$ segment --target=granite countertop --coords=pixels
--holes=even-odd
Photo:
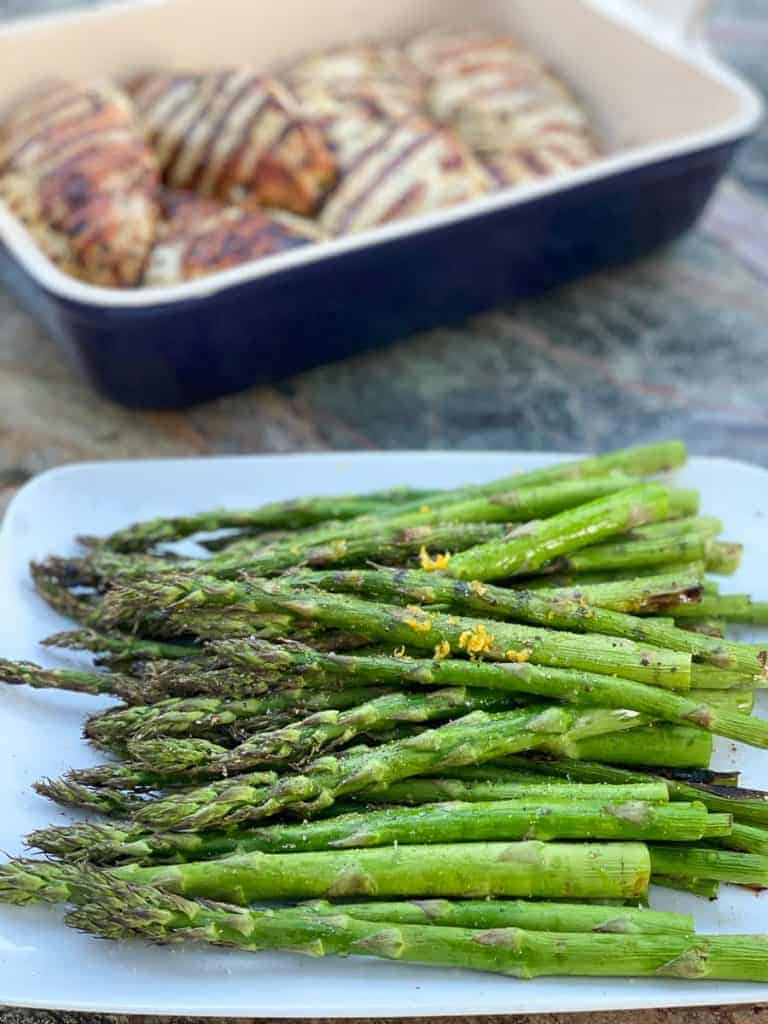
[[[671,247],[631,267],[594,276],[537,299],[490,312],[466,324],[409,337],[388,348],[180,413],[135,413],[101,400],[73,373],[60,352],[8,295],[0,291],[0,507],[26,479],[43,469],[69,461],[121,457],[298,450],[416,448],[600,449],[677,435],[688,441],[693,452],[734,456],[768,466],[768,406],[765,383],[768,312],[768,129],[764,129],[741,153],[696,230]],[[768,92],[768,11],[763,0],[720,0],[712,20],[712,40],[725,57]],[[590,1024],[768,1024],[768,1006],[589,1014]],[[0,1024],[78,1023],[120,1019],[0,1008]],[[70,0],[0,0],[0,18],[70,6]],[[578,1014],[514,1018],[534,1024],[577,1024]]]

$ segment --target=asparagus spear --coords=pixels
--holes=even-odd
[[[199,532],[210,532],[227,527],[296,528],[331,519],[345,519],[379,512],[390,508],[397,512],[427,499],[434,505],[455,501],[471,494],[493,494],[520,487],[599,476],[610,473],[649,474],[677,467],[685,463],[686,451],[683,442],[672,441],[620,450],[589,459],[565,463],[503,478],[485,485],[457,488],[443,492],[417,490],[401,487],[366,495],[346,495],[297,499],[244,510],[214,510],[190,516],[162,518],[137,523],[104,539],[102,543],[117,550],[142,550],[157,544],[181,539]]]
[[[111,695],[118,696],[130,703],[144,700],[147,687],[132,677],[73,669],[45,669],[31,662],[0,659],[0,682],[12,685],[27,685],[34,688],[50,688],[95,695]]]
[[[768,857],[756,854],[683,845],[659,845],[652,843],[649,848],[653,873],[676,877],[714,880],[762,888],[768,887]]]
[[[652,884],[677,891],[687,892],[706,899],[713,900],[718,897],[720,883],[713,880],[705,879],[683,878],[655,874],[651,876]]]
[[[360,735],[380,731],[400,722],[420,723],[451,719],[475,710],[502,710],[510,704],[498,691],[453,687],[436,690],[425,694],[390,692],[342,710],[323,710],[279,729],[254,734],[234,749],[207,763],[204,770],[213,774],[234,775],[256,766],[275,764],[286,766],[316,754],[321,750],[345,745]],[[172,745],[166,744],[167,752],[164,759],[169,773],[176,771],[177,760]]]
[[[700,800],[711,812],[732,814],[734,821],[768,828],[768,793],[738,787],[709,785],[663,777],[673,800],[693,801]],[[515,769],[540,772],[545,775],[560,776],[574,781],[589,782],[607,782],[618,784],[646,783],[653,781],[662,781],[658,775],[637,771],[631,771],[617,766],[570,760],[537,761],[531,758],[524,759],[505,756],[504,764]]]
[[[112,816],[131,817],[161,801],[154,801],[145,794],[134,792],[129,793],[109,786],[84,784],[66,776],[57,780],[45,779],[34,783],[33,788],[39,794],[64,805],[74,806]],[[264,797],[277,783],[277,774],[269,772],[255,772],[237,777],[237,790],[232,780],[221,780],[210,782],[206,787],[188,791],[192,797],[189,806],[190,811],[196,811],[205,800],[216,800],[225,790],[231,799],[236,795],[242,797],[247,792],[248,798],[255,801]],[[168,779],[159,779],[150,772],[128,765],[125,769],[121,784],[138,791],[142,788],[152,790],[160,781],[168,788]],[[179,783],[179,792],[175,794],[174,809],[181,815],[183,798],[187,790]],[[120,766],[114,766],[115,776],[119,775]]]
[[[149,705],[111,708],[88,719],[85,728],[85,735],[100,746],[112,748],[126,743],[131,739],[147,739],[159,737],[206,737],[239,724],[252,727],[257,722],[268,724],[287,712],[294,720],[303,713],[320,712],[330,708],[354,708],[366,701],[392,692],[386,687],[331,687],[323,689],[312,687],[287,687],[260,697],[231,700],[215,697],[171,698]]]
[[[533,572],[555,558],[626,530],[633,526],[666,518],[669,513],[669,498],[666,489],[655,483],[624,490],[605,498],[597,499],[524,528],[515,536],[497,541],[490,541],[455,556],[448,567],[449,574],[458,578],[487,580]]]
[[[563,597],[549,598],[542,591],[534,592],[450,579],[441,573],[382,568],[377,570],[307,573],[298,578],[299,583],[312,584],[333,591],[352,591],[364,596],[402,603],[411,600],[423,605],[438,604],[466,612],[472,612],[578,632],[593,632],[689,653],[698,659],[721,667],[768,675],[768,670],[755,647],[689,633],[655,619],[644,619]]]
[[[200,940],[249,950],[286,949],[318,955],[355,953],[389,959],[467,968],[527,978],[548,974],[637,975],[744,980],[766,980],[765,936],[716,936],[556,933],[525,931],[515,928],[470,929],[362,921],[337,911],[324,916],[311,909],[257,911],[193,902],[142,886],[114,887],[106,880],[101,886],[90,886],[92,903],[84,903],[69,914],[66,923],[104,937],[142,936],[161,942]]]
[[[509,752],[530,749],[561,736],[560,750],[587,734],[634,725],[635,720],[624,713],[603,711],[600,716],[584,715],[558,707],[532,708],[510,712],[490,713],[479,711],[422,734],[371,749],[353,750],[334,756],[327,755],[310,764],[302,774],[283,776],[266,795],[252,793],[236,779],[211,796],[211,787],[148,803],[137,814],[137,820],[150,827],[195,829],[234,825],[240,822],[273,816],[286,808],[301,814],[315,814],[331,806],[340,797],[378,785],[386,785],[401,778],[438,771],[457,765],[487,761]]]
[[[540,597],[547,599],[568,599],[615,611],[631,613],[657,613],[689,603],[692,608],[701,598],[704,568],[703,563],[695,563],[685,570],[599,583],[586,583],[582,585],[556,587],[549,585],[546,576],[537,581],[541,585],[533,588]]]
[[[623,786],[606,784],[570,784],[556,780],[525,782],[484,782],[447,778],[429,779],[415,778],[386,787],[379,787],[351,795],[353,800],[365,803],[386,803],[411,805],[442,802],[446,800],[478,802],[502,800],[559,801],[618,803],[634,800],[665,802],[670,798],[664,781]],[[134,823],[117,821],[108,825],[77,823],[73,825],[37,830],[27,837],[28,843],[48,853],[68,859],[81,860],[86,856],[99,862],[106,862],[112,857],[141,860],[154,848],[165,859],[203,859],[202,844],[215,856],[235,852],[229,844],[242,830],[223,832],[154,832]],[[138,809],[139,803],[135,801],[131,811]],[[88,790],[87,797],[98,791]]]
[[[254,829],[236,829],[225,832],[153,832],[130,823],[82,824],[38,830],[27,838],[30,845],[73,861],[86,860],[103,865],[129,863],[151,864],[201,860],[257,850],[263,852],[291,852],[352,847],[494,839],[660,839],[682,841],[725,835],[731,824],[729,815],[708,815],[702,804],[649,803],[638,798],[617,802],[602,794],[597,798],[572,800],[556,792],[554,798],[439,803],[407,807],[392,806],[380,811],[352,811],[339,816],[296,825],[283,823]]]
[[[124,793],[117,789],[88,787],[65,779],[42,779],[33,784],[33,788],[40,795],[64,805],[75,806],[98,813],[125,817],[135,814],[143,804],[143,799],[131,794]]]
[[[60,579],[59,567],[52,564],[62,560],[51,559],[48,564],[31,564],[31,571],[36,589],[40,595],[52,608],[84,625],[89,633],[93,630],[103,631],[108,624],[105,620],[104,601],[96,594],[82,595],[70,590]],[[293,625],[290,617],[266,613],[250,613],[243,621],[234,613],[229,616],[226,635],[258,635],[269,638],[279,638]],[[174,639],[181,633],[196,633],[203,636],[220,636],[220,622],[211,620],[206,609],[194,610],[183,631],[175,630],[173,634]],[[161,617],[148,610],[142,620],[142,630],[155,641],[159,638],[169,639]],[[119,631],[109,630],[112,635],[121,636]],[[82,638],[84,631],[78,631],[78,638]],[[171,563],[171,569],[175,568],[176,563]],[[74,583],[81,582],[75,578]]]
[[[365,656],[324,654],[294,643],[277,646],[258,641],[220,641],[211,647],[223,657],[254,669],[285,670],[319,685],[334,679],[346,678],[362,684],[377,680],[380,684],[429,686],[458,685],[525,693],[583,704],[630,709],[683,725],[688,724],[758,745],[765,745],[759,738],[767,731],[765,722],[728,709],[708,705],[705,701],[629,680],[568,669],[549,668],[523,661],[504,664],[466,661],[450,658],[436,660],[395,658],[381,655]]]
[[[663,723],[659,723],[645,728],[639,728],[620,736],[607,735],[583,738],[569,745],[571,753],[566,755],[577,759],[626,765],[695,768],[707,768],[710,762],[713,747],[711,734],[694,728]],[[544,751],[556,756],[563,756],[566,747],[561,743],[551,742],[541,747]]]
[[[650,871],[649,853],[644,843],[545,843],[533,840],[518,842],[488,842],[398,846],[283,854],[252,852],[219,859],[146,867],[130,864],[109,871],[117,877],[192,896],[224,900],[243,905],[262,899],[307,899],[316,897],[393,896],[444,896],[467,897],[500,896],[592,898],[633,898],[646,894]],[[62,901],[60,876],[50,870],[61,866],[13,861],[0,868],[0,900],[7,902],[28,902],[31,895],[39,901]],[[36,890],[29,876],[42,885]]]
[[[128,580],[179,572],[204,572],[209,575],[224,578],[234,577],[245,571],[261,575],[270,575],[298,565],[320,566],[365,564],[372,557],[383,563],[399,563],[422,550],[442,551],[446,549],[460,550],[505,534],[506,528],[503,524],[482,522],[458,523],[449,522],[432,526],[388,526],[384,523],[376,530],[367,530],[360,536],[350,536],[350,530],[340,530],[339,535],[321,543],[302,543],[297,539],[263,547],[252,541],[232,545],[222,553],[210,558],[168,562],[143,556],[124,556],[105,549],[97,549],[83,565],[83,582],[87,582],[87,574],[93,574],[97,580],[123,579]]]
[[[146,675],[138,678],[120,673],[106,673],[74,669],[45,669],[31,662],[15,662],[0,658],[0,682],[15,685],[27,685],[34,688],[57,689],[93,695],[112,695],[137,708],[154,707],[175,692],[185,692],[189,688],[208,688],[238,693],[244,690],[250,694],[260,694],[266,692],[267,684],[240,670],[229,668],[220,668],[211,659],[177,667],[173,672]],[[130,717],[140,714],[138,710],[125,713]]]
[[[668,610],[677,619],[701,619],[712,618],[755,625],[768,625],[768,602],[753,601],[748,595],[706,595],[695,605],[680,603],[671,605]]]
[[[727,837],[713,840],[713,844],[731,849],[753,854],[757,854],[768,858],[768,829],[741,823],[734,823]]]
[[[420,507],[403,511],[387,520],[390,525],[408,526],[413,525],[430,525],[447,522],[524,522],[553,515],[564,510],[642,483],[643,481],[623,473],[614,472],[604,475],[572,480],[565,480],[496,491],[488,495],[475,496],[472,492],[465,498],[447,503],[432,504],[429,500]],[[358,524],[353,524],[353,530],[359,529]]]
[[[725,670],[709,664],[694,662],[691,667],[691,687],[698,690],[750,689],[768,687],[768,678],[765,674],[755,675],[750,672],[746,673],[738,670]]]
[[[112,549],[125,552],[142,551],[159,544],[177,541],[198,533],[212,532],[224,529],[298,529],[329,520],[345,520],[378,513],[407,502],[423,501],[435,492],[398,486],[387,491],[363,495],[320,496],[276,502],[249,509],[215,509],[187,516],[161,517],[136,523],[110,535],[98,542]]]
[[[755,703],[755,690],[749,689],[730,688],[721,690],[709,689],[692,689],[685,694],[689,699],[702,702],[719,709],[749,715],[753,712]]]
[[[60,614],[72,619],[87,628],[98,628],[101,624],[101,602],[97,595],[75,593],[53,572],[48,564],[32,562],[29,568],[35,589],[40,597],[52,608]]]
[[[507,485],[517,487],[569,479],[581,479],[616,471],[639,475],[653,474],[676,468],[684,464],[687,456],[685,443],[674,440],[616,450],[583,460],[560,463],[508,477],[501,481],[497,480],[489,484],[472,486],[473,493],[486,493],[507,489]]]
[[[163,717],[173,726],[180,718],[182,730],[189,732],[189,719],[198,727],[206,724],[207,717],[199,718],[199,700],[180,702],[193,708],[173,706],[157,719],[150,714],[158,706],[137,710],[151,712],[132,720],[130,712],[108,712],[97,718],[87,731],[90,736],[95,734],[102,744],[112,746],[121,741],[125,743],[138,771],[145,767],[157,775],[178,781],[187,773],[190,779],[234,775],[255,766],[280,764],[286,766],[316,754],[320,750],[345,745],[358,736],[384,733],[398,723],[418,723],[456,718],[474,710],[498,710],[510,707],[510,700],[496,691],[447,688],[424,695],[394,692],[379,688],[370,690],[352,688],[330,693],[310,691],[307,703],[322,709],[305,718],[299,717],[304,709],[296,698],[297,690],[268,695],[260,702],[243,702],[243,717],[253,725],[254,705],[259,704],[266,713],[288,708],[294,711],[293,721],[281,727],[254,732],[232,750],[203,740],[178,739],[166,736],[155,740],[148,738],[153,731],[167,729]],[[69,778],[90,785],[118,785],[125,766],[102,765],[69,773]],[[136,732],[135,739],[125,733],[125,726]],[[215,721],[221,716],[214,711],[212,717]]]
[[[648,457],[629,451],[612,461],[588,460],[578,463],[571,463],[497,480],[485,485],[478,485],[432,494],[427,505],[423,498],[397,505],[351,522],[330,522],[293,534],[296,545],[316,545],[342,538],[361,537],[389,524],[411,525],[439,521],[459,521],[461,515],[474,521],[483,510],[482,498],[503,496],[513,511],[513,518],[522,519],[538,510],[538,514],[587,500],[587,495],[604,494],[607,487],[600,481],[609,476],[614,478],[608,489],[614,490],[613,483],[621,483],[619,474],[651,472],[680,458],[679,452],[669,460],[648,448]],[[685,515],[697,510],[697,500],[694,492],[673,491],[671,497],[670,514]],[[240,553],[253,553],[261,544],[257,538],[255,545],[244,543]],[[521,502],[520,494],[528,509],[516,508]],[[467,502],[479,502],[476,506],[467,507]]]
[[[200,649],[187,645],[161,641],[150,640],[132,635],[116,632],[100,632],[89,629],[62,631],[52,635],[41,641],[44,646],[66,648],[76,650],[84,650],[111,655],[115,663],[125,662],[147,659],[179,659],[190,660],[202,655]]]
[[[638,479],[619,472],[581,480],[569,480],[496,492],[489,495],[476,496],[471,492],[464,497],[449,502],[445,500],[432,504],[414,503],[351,522],[329,522],[318,529],[293,534],[284,539],[282,550],[298,544],[302,549],[340,540],[359,540],[380,535],[383,531],[464,523],[499,523],[522,522],[550,515],[640,483]],[[264,546],[258,537],[237,546],[229,545],[228,553],[234,558],[211,559],[224,570],[231,569],[233,561],[258,553]],[[682,499],[675,491],[675,502],[688,501],[684,491]]]
[[[694,633],[721,639],[725,638],[726,626],[724,620],[689,618],[681,618],[683,619],[672,620],[672,624],[678,628],[684,630]]]
[[[357,920],[403,924],[481,929],[490,928],[520,928],[535,931],[574,933],[591,932],[622,935],[639,934],[689,935],[694,933],[694,923],[692,915],[630,907],[603,907],[577,903],[512,900],[478,900],[456,901],[435,899],[400,902],[385,901],[332,904],[326,901],[315,901],[300,905],[301,911],[322,916],[334,913],[343,913]]]
[[[594,635],[585,636],[508,623],[449,615],[416,607],[403,608],[377,604],[342,595],[314,592],[277,581],[254,581],[239,583],[180,575],[172,578],[132,583],[132,587],[117,587],[104,599],[110,619],[127,624],[141,622],[148,608],[154,614],[162,612],[177,629],[184,629],[188,609],[215,608],[226,630],[231,606],[248,612],[271,611],[286,613],[320,625],[346,629],[373,639],[431,650],[447,643],[455,650],[500,661],[528,658],[530,662],[595,671],[662,685],[685,688],[689,682],[690,656],[681,652],[662,651],[627,640]]]
[[[710,821],[703,804],[656,804],[633,800],[622,803],[556,801],[542,804],[513,801],[463,803],[455,802],[348,813],[340,816],[299,824],[279,824],[258,829],[203,833],[155,833],[139,830],[127,831],[111,826],[80,827],[76,842],[82,854],[103,864],[130,863],[157,864],[166,861],[188,862],[250,852],[285,853],[401,845],[480,841],[521,840],[657,840],[683,842],[702,839],[706,834],[722,835],[731,827],[728,815]],[[37,835],[35,844],[72,847],[72,837]]]
[[[635,799],[647,802],[666,802],[670,799],[665,781],[619,785],[607,783],[571,783],[557,778],[551,779],[508,771],[506,779],[466,779],[459,777],[411,778],[349,795],[353,801],[371,804],[385,803],[390,804],[415,805],[454,800],[464,802],[477,802],[503,800],[550,801],[597,801],[619,803]],[[453,777],[460,769],[450,769]]]
[[[67,778],[88,785],[128,787],[142,784],[145,773],[150,773],[150,786],[175,785],[222,776],[234,776],[253,767],[298,767],[303,761],[262,755],[260,746],[246,741],[234,750],[203,740],[161,740],[132,742],[127,745],[134,762],[116,766],[109,764],[69,772]],[[607,735],[587,736],[580,738],[555,736],[540,740],[535,745],[537,749],[555,756],[564,756],[629,765],[699,768],[707,767],[712,753],[711,737],[702,731],[661,723],[647,728],[636,728],[643,719],[629,719],[621,715],[617,718],[601,718],[601,726],[618,730]],[[372,733],[382,742],[390,742],[391,732]],[[590,721],[587,716],[582,716],[583,729]],[[629,725],[632,733],[622,732]]]
[[[616,491],[623,481],[611,477],[592,481],[555,484],[539,489],[529,488],[488,499],[480,498],[433,507],[411,508],[401,515],[362,520],[349,524],[337,523],[296,535],[291,539],[264,547],[257,538],[230,545],[224,552],[201,563],[189,562],[177,565],[144,559],[127,561],[104,552],[96,553],[90,565],[105,578],[118,574],[128,578],[138,578],[144,574],[181,568],[229,578],[244,570],[268,575],[294,565],[363,564],[366,558],[376,557],[378,561],[401,560],[404,553],[416,549],[416,543],[434,550],[459,550],[504,535],[505,529],[494,528],[493,523],[503,520],[523,520],[535,514],[545,513],[558,506],[568,508],[582,499]],[[698,501],[694,492],[668,491],[668,514],[681,514],[692,509]]]
[[[712,542],[707,548],[706,565],[708,571],[723,575],[730,575],[736,572],[740,566],[743,554],[743,545],[737,543],[719,542]]]
[[[724,524],[720,518],[712,516],[690,516],[633,527],[630,536],[637,539],[645,539],[676,536],[682,534],[698,533],[705,539],[714,539],[724,531]]]
[[[703,562],[709,571],[712,565],[726,565],[728,560],[715,541],[706,540],[697,530],[686,534],[658,537],[611,541],[582,548],[567,555],[561,555],[543,567],[543,571],[555,573],[591,574],[608,571],[631,571],[636,576],[644,569],[652,568],[657,573],[660,567],[666,568],[679,563]],[[735,553],[730,549],[730,558],[735,557]]]

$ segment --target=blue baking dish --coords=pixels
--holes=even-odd
[[[501,302],[530,295],[590,271],[631,260],[680,234],[695,221],[740,142],[754,130],[762,110],[754,90],[711,58],[690,28],[701,5],[689,0],[481,0],[472,6],[473,22],[518,32],[575,82],[598,117],[609,154],[588,168],[516,189],[506,189],[463,205],[344,238],[312,245],[182,285],[122,291],[85,285],[56,270],[9,212],[0,207],[0,278],[103,394],[122,404],[139,408],[178,408],[265,382],[387,342],[412,331],[458,320]],[[83,13],[21,21],[0,30],[0,96],[8,103],[45,77],[82,77],[85,71],[119,77],[150,67],[205,67],[245,61],[274,69],[311,50],[371,38],[399,39],[435,24],[468,24],[463,0],[392,0],[379,11],[361,0],[325,0],[323,25],[307,24],[303,0],[281,0],[279,7],[262,0],[138,0]]]

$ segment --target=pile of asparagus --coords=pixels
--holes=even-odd
[[[646,907],[649,882],[714,898],[721,882],[768,888],[768,794],[738,788],[738,775],[709,770],[714,735],[768,748],[768,723],[752,715],[755,689],[768,686],[767,646],[725,639],[727,623],[768,624],[768,604],[719,592],[716,578],[739,567],[741,546],[720,540],[721,521],[700,513],[697,493],[672,486],[666,473],[686,461],[683,444],[668,442],[556,465],[476,486],[433,492],[403,488],[363,496],[323,497],[142,522],[104,538],[83,538],[82,558],[52,558],[31,568],[39,594],[78,627],[42,641],[50,647],[91,650],[97,657],[94,669],[51,668],[0,660],[0,678],[7,683],[113,696],[120,702],[86,720],[85,735],[109,759],[35,784],[45,797],[92,812],[84,821],[37,830],[26,841],[48,859],[18,858],[0,866],[0,899],[14,903],[66,903],[69,925],[110,938],[137,936],[164,943],[191,940],[244,948],[403,959],[532,977],[543,974],[608,974],[768,980],[768,936],[696,935],[691,917]],[[198,542],[199,558],[178,553],[181,540]]]

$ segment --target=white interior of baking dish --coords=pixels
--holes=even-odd
[[[475,25],[515,31],[563,73],[590,107],[609,152],[588,167],[520,187],[504,189],[473,201],[339,239],[317,243],[189,282],[164,288],[110,289],[84,284],[62,273],[43,255],[21,224],[0,205],[0,238],[46,288],[63,297],[100,306],[140,306],[210,294],[237,283],[519,203],[567,187],[741,137],[752,129],[761,116],[761,103],[754,90],[711,57],[703,46],[680,31],[685,13],[696,6],[696,0],[522,0],[420,0],[391,0],[381,5],[362,0],[323,0],[322,13],[302,0],[135,0],[127,4],[12,23],[0,30],[0,110],[53,79],[74,79],[101,74],[117,78],[148,69],[199,69],[241,63],[278,71],[311,51],[366,40],[404,40],[430,27]]]

